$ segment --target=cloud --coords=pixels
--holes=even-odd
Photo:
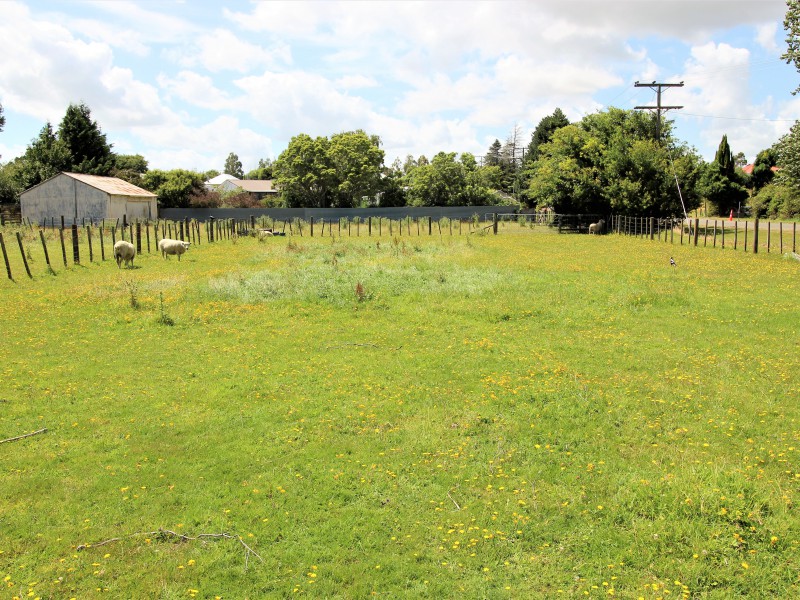
[[[756,29],[756,40],[758,44],[770,53],[777,55],[781,53],[776,40],[777,24],[773,22],[757,26]]]
[[[229,94],[216,87],[213,78],[190,71],[181,71],[174,77],[169,77],[163,74],[158,76],[158,83],[167,93],[167,99],[177,99],[194,106],[217,111],[228,110],[234,107],[234,103]]]
[[[292,59],[290,47],[283,43],[277,43],[268,49],[260,45],[247,42],[229,30],[215,29],[198,37],[200,40],[167,52],[168,56],[180,66],[190,68],[200,66],[213,73],[228,70],[246,73],[258,67],[271,67],[281,64],[290,64]]]

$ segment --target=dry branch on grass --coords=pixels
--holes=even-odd
[[[245,549],[245,569],[247,568],[250,554],[252,554],[264,564],[263,558],[248,545],[244,541],[240,536],[227,533],[201,533],[195,536],[191,536],[160,528],[156,531],[144,532],[138,532],[119,537],[107,539],[97,543],[83,544],[77,546],[75,551],[81,551],[103,546],[111,543],[121,541],[135,537],[143,536],[147,536],[163,540],[173,538],[180,542],[186,542],[200,540],[202,541],[207,538],[214,539],[230,539],[238,541],[241,546]]]
[[[0,440],[0,443],[12,442],[47,432],[47,428],[44,428],[37,431],[30,433],[2,440]]]

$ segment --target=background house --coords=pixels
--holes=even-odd
[[[245,180],[231,179],[223,182],[216,189],[220,192],[234,193],[247,192],[256,200],[261,200],[266,197],[278,196],[278,190],[274,188],[272,180]]]
[[[157,195],[118,178],[72,173],[61,173],[19,194],[22,217],[36,223],[41,223],[53,219],[59,221],[62,215],[66,224],[78,223],[108,219],[114,220],[126,217],[128,221],[139,219],[157,219]]]
[[[226,174],[228,173],[223,173],[212,178],[204,182],[204,186],[205,186],[207,190],[212,191],[218,190],[220,185],[229,180],[238,181],[238,179],[232,175]]]

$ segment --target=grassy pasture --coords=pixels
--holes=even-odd
[[[463,597],[786,598],[800,596],[800,463],[800,267],[778,256],[676,246],[619,236],[562,236],[506,229],[501,236],[313,238],[240,239],[193,247],[180,262],[144,254],[129,271],[109,262],[57,268],[56,273],[0,280],[0,440],[47,428],[47,432],[0,446],[0,597],[65,598]]]

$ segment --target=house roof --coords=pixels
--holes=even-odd
[[[742,166],[742,171],[746,173],[747,174],[752,174],[754,168],[754,164],[748,164],[743,167]],[[772,172],[776,172],[780,170],[780,168],[776,166],[773,166],[770,168]]]
[[[238,181],[238,178],[232,175],[225,173],[223,173],[205,182],[205,185],[219,185],[226,181]]]
[[[277,190],[273,186],[273,180],[236,180],[233,184],[245,191],[252,193],[277,193]]]

